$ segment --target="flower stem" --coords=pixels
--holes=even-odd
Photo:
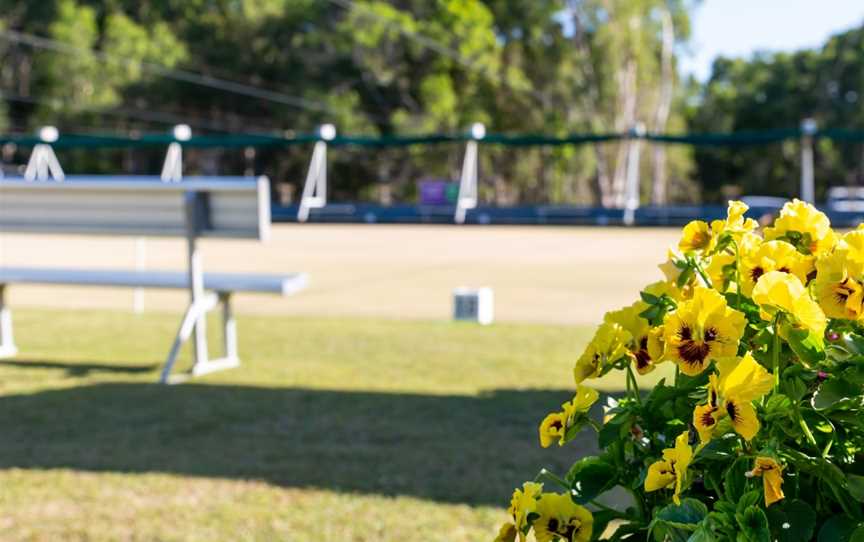
[[[709,288],[713,288],[711,281],[696,260],[691,258],[690,261],[694,268],[701,278],[705,285]]]
[[[772,350],[772,360],[774,376],[774,392],[778,392],[780,381],[780,351],[781,347],[779,333],[779,323],[780,315],[779,313],[774,317],[773,327]]]
[[[627,366],[627,374],[628,382],[631,383],[634,396],[636,403],[641,406],[641,397],[639,388],[634,374],[632,368],[629,363]],[[628,388],[630,387],[628,384]]]
[[[801,414],[799,411],[797,415],[800,427],[804,433],[807,440],[816,450],[822,452],[819,447],[812,432]]]

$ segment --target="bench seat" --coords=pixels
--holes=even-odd
[[[112,269],[98,270],[88,269],[0,267],[0,284],[10,284],[17,283],[92,286],[171,289],[189,289],[189,276],[187,272],[159,270],[122,270]],[[308,276],[304,273],[272,274],[210,273],[204,272],[203,277],[204,289],[217,292],[246,292],[273,293],[285,296],[298,292],[306,287]]]

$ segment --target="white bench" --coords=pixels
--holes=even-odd
[[[7,285],[18,283],[143,288],[186,289],[190,290],[190,302],[162,370],[161,382],[171,382],[183,379],[171,372],[182,345],[194,335],[194,362],[191,372],[193,376],[237,366],[239,362],[236,326],[230,302],[234,292],[252,292],[290,295],[306,287],[306,276],[300,272],[281,275],[203,273],[200,253],[196,242],[199,237],[265,239],[269,236],[270,220],[269,181],[265,178],[188,177],[183,183],[164,183],[157,177],[69,177],[63,182],[29,182],[22,179],[0,179],[0,231],[40,233],[85,233],[89,234],[186,237],[188,247],[188,268],[186,272],[71,269],[41,269],[18,267],[0,267],[0,356],[11,356],[17,353],[13,337],[11,313],[4,299]],[[222,310],[224,356],[218,359],[209,359],[206,332],[206,313],[221,304]]]

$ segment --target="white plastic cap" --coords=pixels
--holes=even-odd
[[[180,141],[188,141],[192,135],[192,131],[190,126],[186,124],[178,124],[173,129],[173,136],[175,140]]]
[[[816,133],[818,129],[818,126],[816,120],[812,118],[807,118],[802,121],[801,126],[801,130],[807,135],[812,135]]]
[[[53,126],[45,126],[39,129],[38,134],[39,139],[47,143],[52,143],[57,141],[59,137],[59,132],[57,128]]]
[[[484,123],[474,123],[471,127],[470,132],[472,139],[479,140],[484,138],[486,134],[486,129]]]
[[[336,128],[333,124],[324,124],[319,127],[319,134],[322,139],[326,141],[330,141],[335,138],[337,133]]]

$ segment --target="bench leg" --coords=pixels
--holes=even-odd
[[[226,359],[234,359],[239,363],[237,333],[237,328],[231,305],[231,292],[223,292],[219,294],[219,299],[222,306],[223,332],[223,354]]]
[[[236,324],[230,302],[231,292],[219,292],[218,299],[221,305],[223,325],[223,358],[209,360],[204,363],[197,363],[193,366],[192,375],[197,376],[207,374],[213,372],[236,367],[240,365],[237,349],[237,335]]]
[[[5,296],[6,284],[0,284],[0,358],[9,357],[16,355],[18,351],[14,341],[12,319],[11,311],[8,307],[5,301]]]
[[[204,296],[204,301],[197,304],[192,304],[188,307],[163,368],[160,379],[160,383],[178,383],[187,380],[189,375],[172,374],[172,370],[182,346],[199,331],[197,340],[204,340],[203,348],[195,350],[194,362],[191,372],[191,376],[198,376],[239,366],[236,323],[231,306],[229,292],[220,292],[217,296],[211,293]],[[221,305],[223,324],[223,339],[224,357],[217,359],[202,358],[201,353],[206,354],[206,329],[202,329],[202,323],[207,312],[215,308],[217,304]]]

